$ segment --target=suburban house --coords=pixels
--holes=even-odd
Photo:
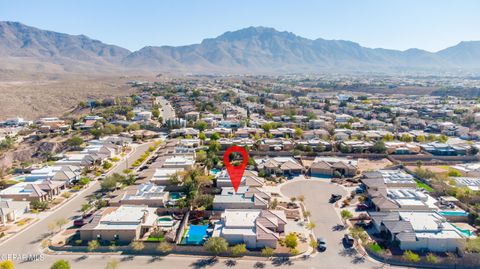
[[[451,167],[461,172],[462,175],[468,177],[480,177],[480,163],[478,162],[474,162],[476,163],[467,163],[457,164]]]
[[[273,158],[269,158],[257,161],[259,170],[264,170],[267,175],[276,175],[293,176],[302,174],[305,168],[292,157],[275,157]]]
[[[246,247],[250,249],[258,249],[266,247],[276,248],[279,237],[285,230],[285,226],[287,222],[285,214],[283,211],[271,210],[247,209],[226,209],[224,213],[221,216],[221,220],[216,223],[214,228],[213,235],[215,237],[223,237],[230,245],[241,244],[246,244]]]
[[[401,210],[416,211],[431,211],[438,210],[438,207],[436,206],[437,200],[428,194],[419,189],[413,188],[379,188],[375,190],[370,189],[368,193],[370,202],[377,211],[397,211]]]
[[[0,199],[0,225],[5,225],[8,223],[17,221],[17,220],[23,216],[23,214],[29,211],[29,202],[25,201],[15,201],[8,199]]]
[[[171,177],[177,174],[177,175],[186,170],[183,168],[156,168],[152,178],[149,181],[157,185],[166,185],[171,184],[171,180],[170,182]]]
[[[257,187],[261,187],[263,186],[265,182],[264,178],[258,177],[258,173],[256,171],[246,170],[241,180],[240,185],[241,186]],[[232,187],[232,184],[228,173],[227,170],[222,170],[222,171],[216,174],[216,186],[221,188],[226,187]]]
[[[367,187],[369,189],[377,190],[380,188],[390,187],[393,188],[416,188],[417,185],[415,181],[413,176],[399,169],[395,170],[380,170],[373,172],[365,172],[364,175],[365,178],[361,180]]]
[[[70,165],[75,166],[86,167],[90,167],[96,164],[100,164],[102,160],[102,157],[94,153],[93,154],[87,153],[76,153],[74,154],[69,154],[65,156],[66,157],[62,159],[55,162],[55,166],[68,166]]]
[[[369,212],[375,231],[391,242],[398,241],[400,249],[405,250],[440,252],[454,252],[461,248],[465,241],[466,236],[451,224],[442,216],[435,212],[422,212],[399,211],[395,212]]]
[[[66,166],[48,166],[38,169],[32,170],[30,174],[25,174],[25,182],[32,182],[41,180],[63,181],[69,184],[80,179],[81,171],[80,167],[68,165]]]
[[[451,145],[444,143],[434,142],[430,142],[432,143],[422,144],[421,146],[423,150],[434,155],[443,156],[462,156],[467,154],[467,148],[462,146],[452,145]]]
[[[256,143],[259,151],[288,151],[293,149],[294,148],[294,144],[290,139],[280,138],[275,138],[271,139],[269,138],[265,138]]]
[[[123,205],[119,207],[108,207],[95,214],[94,215],[91,221],[79,229],[80,239],[86,241],[94,240],[105,241],[113,241],[121,243],[129,243],[134,240],[137,240],[143,237],[151,228],[156,227],[158,221],[158,217],[156,214],[156,209],[147,206],[129,205]]]
[[[169,157],[164,161],[163,166],[165,168],[178,168],[189,169],[194,167],[195,161],[194,159],[188,156],[171,156],[173,157]]]
[[[386,152],[386,153],[391,154],[417,154],[419,153],[421,149],[417,144],[405,142],[397,141],[389,141],[385,142]]]
[[[480,191],[480,178],[478,177],[450,177],[456,182],[456,186],[469,188],[470,190],[475,191]]]
[[[10,199],[14,201],[34,201],[32,200],[46,201],[51,199],[56,195],[60,194],[60,190],[65,187],[65,182],[59,181],[43,180],[39,180],[34,182],[21,182],[0,191],[0,198],[5,199]]]
[[[244,187],[239,187],[237,192],[234,191],[233,187],[223,187],[220,195],[215,195],[213,202],[213,210],[238,209],[267,209],[271,197],[270,194],[264,192],[258,188],[254,187],[250,187],[242,186]]]
[[[357,171],[357,161],[343,158],[327,157],[316,157],[310,167],[310,172],[311,176],[329,177],[334,176],[337,174],[341,176],[352,177],[356,175]]]
[[[169,192],[165,190],[165,186],[159,186],[153,183],[145,183],[137,186],[133,186],[125,191],[121,194],[110,201],[110,205],[114,206],[117,205],[144,205],[152,207],[163,207],[167,202],[169,198]]]

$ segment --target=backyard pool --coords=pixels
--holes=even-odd
[[[190,225],[187,236],[186,236],[185,240],[185,244],[200,245],[201,245],[206,238],[207,236],[207,230],[209,226],[207,225]]]
[[[459,231],[465,235],[465,236],[470,237],[474,236],[474,233],[471,231],[466,229],[462,229],[453,224],[451,225],[456,228]]]
[[[169,196],[171,200],[176,200],[184,198],[186,196],[182,193],[178,192],[171,192],[169,195]]]
[[[172,217],[170,216],[163,216],[159,218],[157,223],[159,227],[168,228],[173,226],[174,225],[174,221]]]
[[[440,211],[439,214],[445,216],[468,216],[468,213],[464,211]]]
[[[220,171],[221,173],[221,169],[211,169],[210,172],[211,174],[215,175],[219,173]]]

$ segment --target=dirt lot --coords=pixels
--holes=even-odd
[[[364,159],[358,159],[358,167],[361,172],[369,171],[373,171],[382,169],[392,165],[392,162],[387,159],[383,158],[385,159],[374,160]]]
[[[135,91],[125,83],[130,80],[139,80],[138,78],[132,77],[102,77],[62,75],[50,75],[47,76],[20,78],[16,80],[11,78],[7,79],[0,79],[0,120],[18,116],[31,120],[44,116],[60,116],[69,110],[73,109],[80,101],[85,101],[89,99],[100,99],[109,97],[124,96],[129,95]]]

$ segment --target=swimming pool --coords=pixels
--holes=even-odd
[[[466,229],[462,229],[453,224],[450,224],[454,227],[459,231],[465,235],[465,236],[470,237],[474,235],[472,231]]]
[[[186,244],[201,245],[206,238],[207,234],[208,225],[190,225],[188,233],[185,242]]]
[[[210,172],[211,174],[215,175],[219,173],[220,172],[222,171],[219,169],[211,169]]]
[[[175,192],[171,192],[169,195],[170,199],[173,200],[177,200],[183,198],[185,195],[183,193]]]
[[[438,213],[444,216],[468,216],[468,213],[464,211],[441,211]]]

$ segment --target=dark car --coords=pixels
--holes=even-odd
[[[371,223],[372,222],[368,222],[368,223],[364,221],[358,221],[360,222],[356,222],[355,225],[364,229],[366,229],[370,227]]]
[[[367,210],[369,209],[369,206],[365,204],[357,204],[356,208],[358,211]]]
[[[317,248],[319,252],[322,252],[326,250],[327,248],[325,240],[321,238],[318,238],[317,241]]]
[[[92,218],[92,214],[88,214],[86,215],[85,215],[79,218],[75,219],[73,224],[75,225],[73,226],[78,226],[76,227],[82,226],[90,222]]]
[[[354,243],[354,239],[348,234],[345,234],[343,238],[343,242],[346,247],[352,247]]]
[[[342,198],[342,195],[336,194],[332,194],[329,200],[330,203],[334,203]]]

